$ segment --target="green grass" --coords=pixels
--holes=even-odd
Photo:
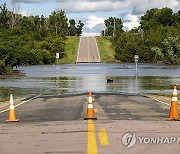
[[[65,50],[65,54],[64,58],[58,60],[58,64],[71,64],[76,62],[77,54],[79,43],[80,38],[79,37],[75,37],[75,36],[73,37],[67,37],[67,40],[65,41],[66,45]]]
[[[101,60],[103,63],[117,63],[118,61],[114,58],[114,54],[115,54],[114,48],[110,40],[110,37],[96,37],[97,43],[99,49]]]
[[[117,63],[118,61],[114,58],[114,54],[115,52],[112,44],[110,40],[110,37],[96,37],[97,43],[99,50],[101,59],[103,63]],[[76,62],[78,49],[79,43],[80,38],[78,37],[67,37],[65,50],[65,54],[64,58],[58,60],[58,64],[72,64]]]

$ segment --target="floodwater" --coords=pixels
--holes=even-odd
[[[90,91],[97,92],[112,92],[133,93],[137,94],[142,93],[165,93],[172,92],[173,85],[180,85],[180,66],[167,66],[152,64],[138,64],[138,71],[135,70],[135,64],[71,64],[66,64],[64,65],[48,65],[24,66],[18,67],[18,71],[19,70],[26,75],[25,76],[13,78],[6,78],[0,79],[0,100],[7,98],[11,93],[17,97],[28,97],[36,95],[53,95],[60,94],[77,93]],[[107,83],[107,79],[112,79],[114,82]]]

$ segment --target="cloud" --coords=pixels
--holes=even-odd
[[[108,11],[117,10],[123,8],[127,8],[129,5],[130,1],[129,0],[127,1],[121,1],[123,2],[117,1],[88,1],[68,2],[62,4],[57,8],[60,9],[65,10],[67,12],[79,13],[80,12],[93,12],[104,11]]]
[[[12,0],[12,3],[20,3],[18,2],[27,3],[37,3],[49,1],[50,0]]]
[[[72,13],[87,12],[109,11],[116,10],[129,9],[130,7],[133,11],[133,14],[139,14],[146,13],[144,12],[148,9],[155,8],[169,7],[176,11],[180,8],[180,0],[75,0],[77,1],[73,0],[12,0],[12,2],[17,3],[15,2],[28,3],[33,3],[48,2],[46,1],[53,2],[51,1],[57,2],[57,5],[60,5],[56,8],[60,9],[64,10],[64,11]]]
[[[95,25],[92,29],[86,28],[83,29],[83,34],[81,35],[85,36],[86,35],[91,36],[95,36],[100,35],[102,30],[104,29],[105,25],[103,24],[99,24]]]
[[[126,30],[130,30],[134,28],[134,27],[138,27],[140,24],[139,23],[140,21],[139,16],[135,15],[133,15],[131,13],[127,14],[124,18],[125,19],[123,23],[123,27],[124,25],[123,29]]]
[[[100,24],[104,23],[104,21],[105,19],[101,17],[98,17],[94,15],[90,15],[87,19],[87,20],[84,27],[87,28],[91,29],[97,25]]]
[[[61,2],[58,8],[64,10],[68,12],[90,12],[105,11],[109,11],[123,9],[132,8],[134,14],[138,13],[139,14],[144,12],[148,9],[156,7],[157,8],[167,7],[174,8],[176,12],[180,7],[180,0],[76,0],[78,1],[70,0],[55,0],[53,1],[60,2]],[[30,3],[36,3],[49,1],[51,0],[12,0],[15,4],[15,2]]]
[[[23,12],[19,12],[19,14],[21,14],[23,16],[27,16],[27,17],[32,15],[32,12],[28,12],[24,11]]]
[[[90,13],[94,14],[89,16],[85,19],[83,19],[83,23],[85,23],[84,30],[85,32],[94,33],[100,33],[103,28],[104,30],[104,18],[102,17],[97,16],[97,13],[108,12],[109,16],[113,15],[119,11],[120,15],[116,15],[122,19],[124,24],[123,25],[125,30],[129,30],[139,25],[140,17],[142,15],[149,9],[154,8],[159,8],[168,7],[172,8],[174,12],[177,12],[180,8],[180,0],[10,0],[14,3],[20,2],[21,3],[31,3],[52,2],[57,2],[54,4],[56,4],[54,9],[59,10],[64,10],[67,14],[82,13]],[[25,12],[22,14],[31,14]],[[85,18],[84,15],[83,18]]]
[[[144,0],[145,4],[144,2],[144,5],[142,5],[143,1],[141,2],[139,2],[137,1],[132,8],[133,8],[133,14],[143,14],[149,9],[154,8],[158,8],[169,7],[173,9],[174,11],[178,11],[178,10],[180,7],[180,1],[178,0],[146,0],[146,3]]]
[[[88,35],[86,34],[91,35],[97,35],[101,33],[101,32],[104,28],[105,27],[104,22],[105,19],[101,17],[99,17],[93,14],[94,15],[90,15],[84,23],[85,23],[83,30],[84,31],[83,35]]]

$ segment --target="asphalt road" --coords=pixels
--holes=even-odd
[[[94,107],[96,110],[98,119],[115,120],[140,120],[155,121],[164,120],[167,116],[169,112],[169,106],[159,103],[154,100],[145,97],[140,95],[131,95],[121,94],[117,95],[109,94],[94,94],[95,103],[94,101]],[[87,102],[87,95],[74,95],[66,97],[58,96],[50,97],[48,96],[40,97],[30,101],[16,108],[17,117],[19,118],[21,122],[37,122],[58,121],[79,120],[83,119],[86,112]],[[6,113],[0,114],[0,123],[2,123],[7,119],[8,112],[4,112]]]
[[[1,113],[0,116],[0,154],[7,154],[11,153],[15,154],[24,153],[28,154],[35,153],[69,153],[78,154],[82,153],[117,154],[123,153],[124,154],[147,154],[162,153],[167,154],[170,152],[174,154],[180,151],[179,143],[175,143],[175,138],[180,138],[180,123],[176,121],[177,122],[166,121],[169,111],[169,105],[161,103],[141,95],[125,94],[97,94],[93,94],[94,101],[93,103],[95,115],[98,119],[94,121],[88,120],[89,121],[83,120],[85,116],[87,108],[87,94],[82,94],[67,96],[43,96],[27,102],[15,108],[17,118],[21,120],[17,123],[4,123],[8,116],[8,112]],[[122,139],[126,133],[136,134],[136,143],[131,148],[127,148],[127,145],[123,144]],[[173,137],[173,143],[163,144],[165,143],[148,143],[150,137],[169,138],[169,139]],[[140,142],[139,138],[144,138],[143,137],[147,139]]]
[[[99,51],[97,45],[97,43],[95,37],[81,37],[80,40],[78,52],[77,59],[76,63],[101,63],[101,60],[99,55]]]

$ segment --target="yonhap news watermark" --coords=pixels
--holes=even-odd
[[[180,137],[159,137],[161,136],[157,137],[159,136],[156,137],[152,136],[154,137],[142,136],[137,136],[136,133],[125,133],[122,137],[122,145],[123,143],[124,147],[130,149],[128,148],[134,147],[137,143],[140,144],[180,144]]]

